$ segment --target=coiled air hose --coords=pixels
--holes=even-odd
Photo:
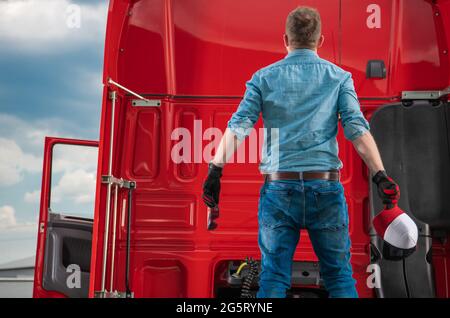
[[[241,298],[255,298],[251,290],[251,288],[257,278],[259,274],[259,263],[251,258],[250,258],[246,261],[248,268],[248,272],[243,281],[242,285],[241,294]]]

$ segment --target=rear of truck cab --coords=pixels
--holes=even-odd
[[[260,258],[257,242],[257,209],[259,188],[262,182],[257,163],[230,164],[224,176],[219,227],[214,231],[207,231],[208,211],[201,199],[201,186],[207,170],[207,162],[195,163],[194,152],[190,162],[174,163],[170,155],[176,141],[171,133],[178,128],[192,133],[192,149],[203,149],[211,141],[203,137],[206,130],[213,127],[223,130],[243,95],[246,82],[256,70],[284,57],[282,42],[283,27],[287,13],[299,4],[295,1],[163,0],[130,1],[116,0],[110,2],[105,49],[104,85],[95,205],[90,255],[83,242],[73,255],[89,255],[89,284],[83,279],[82,295],[65,290],[61,280],[49,286],[42,280],[48,270],[64,271],[64,264],[57,270],[55,250],[49,247],[54,224],[68,225],[64,218],[49,219],[46,186],[50,177],[48,146],[44,163],[43,190],[34,297],[74,296],[105,297],[234,297],[240,295],[243,281],[252,268],[240,265]],[[400,0],[309,0],[301,3],[319,8],[324,25],[325,45],[319,51],[319,55],[352,73],[361,106],[379,146],[387,169],[399,182],[402,193],[400,204],[416,221],[420,229],[420,242],[415,255],[402,262],[391,262],[382,258],[381,244],[371,228],[371,218],[382,209],[369,182],[368,170],[339,129],[340,157],[344,164],[342,178],[349,209],[353,269],[360,297],[449,297],[450,276],[448,239],[450,212],[447,201],[450,145],[448,92],[444,91],[450,84],[448,44],[450,40],[450,1]],[[326,297],[317,261],[306,233],[302,233],[301,242],[294,256],[292,297]],[[77,229],[89,227],[85,221],[78,220]],[[130,194],[129,182],[134,182],[136,187]],[[69,229],[61,235],[71,236]],[[257,287],[256,281],[252,285],[252,293]]]

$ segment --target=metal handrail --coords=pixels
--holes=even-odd
[[[120,84],[116,82],[110,78],[108,78],[108,83],[113,85],[121,89],[138,98],[145,101],[150,102],[150,100],[136,93]]]
[[[106,278],[107,252],[108,247],[109,231],[109,221],[111,205],[111,196],[112,184],[108,182],[107,187],[107,198],[106,205],[105,224],[103,254],[102,274],[101,283],[101,292],[105,292]],[[113,153],[114,137],[115,129],[114,125],[115,119],[115,110],[117,95],[117,91],[112,91],[111,99],[112,97],[111,118],[110,141],[109,156],[108,171],[108,175],[112,175],[112,165]]]

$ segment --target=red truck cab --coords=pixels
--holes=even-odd
[[[110,0],[104,60],[103,98],[99,143],[52,138],[46,139],[34,288],[34,297],[239,297],[244,279],[253,279],[252,292],[257,286],[257,280],[250,276],[260,257],[257,241],[257,211],[259,188],[263,182],[256,162],[228,165],[224,176],[218,228],[213,231],[207,230],[210,212],[201,200],[202,183],[207,172],[207,162],[196,163],[196,151],[191,152],[192,160],[178,163],[172,161],[171,152],[178,141],[173,135],[174,129],[183,128],[192,133],[192,148],[202,151],[211,141],[205,131],[213,127],[223,130],[242,98],[246,82],[255,71],[285,57],[282,39],[286,15],[300,3],[293,0],[189,0]],[[449,86],[450,0],[304,0],[301,4],[317,7],[322,17],[325,42],[318,54],[352,73],[363,113],[369,121],[389,173],[399,182],[402,192],[400,204],[419,225],[419,241],[416,253],[402,261],[390,261],[383,256],[382,243],[371,227],[371,218],[382,209],[370,184],[367,169],[349,142],[345,140],[341,128],[338,136],[340,157],[344,164],[342,179],[349,208],[353,269],[360,297],[450,297],[450,246],[447,240],[450,229],[450,131]],[[60,143],[98,147],[98,162],[93,220],[76,218],[50,211],[52,156],[53,145]],[[326,297],[320,274],[319,265],[306,233],[302,233],[301,240],[294,257],[292,297]],[[66,282],[75,274],[67,268],[73,263],[80,265],[80,284],[74,287]]]

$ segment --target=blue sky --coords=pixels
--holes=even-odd
[[[107,0],[0,0],[0,263],[30,256],[35,253],[37,223],[39,210],[39,194],[41,177],[44,136],[54,136],[98,140],[101,100],[101,78],[103,62],[103,50],[107,8]],[[76,204],[84,211],[91,209],[92,203],[91,189],[95,172],[95,152],[69,151],[62,148],[55,163],[55,201],[52,208],[64,209],[72,207]]]

